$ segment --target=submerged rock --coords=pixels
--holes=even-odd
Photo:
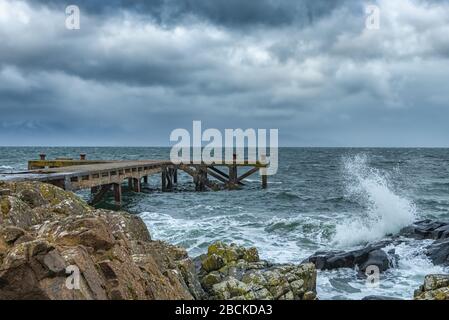
[[[427,275],[425,278],[424,283],[419,289],[415,291],[414,296],[415,300],[449,300],[449,275]]]
[[[370,295],[372,296],[367,296],[362,298],[362,300],[403,300],[401,299],[396,297],[382,296],[374,295]]]
[[[390,255],[381,249],[392,243],[388,241],[384,241],[375,244],[371,244],[361,249],[349,251],[329,251],[317,252],[303,262],[309,262],[314,264],[317,269],[328,270],[343,268],[353,268],[357,267],[363,274],[369,266],[377,266],[381,272],[385,271],[395,264],[394,259],[395,255]]]
[[[204,295],[193,261],[189,258],[185,250],[159,241],[152,241],[145,225],[141,219],[128,213],[94,209],[73,194],[51,185],[36,182],[8,183],[1,182],[0,189],[9,191],[1,194],[0,201],[0,299],[202,299]],[[75,286],[67,285],[68,277],[75,270],[79,270],[79,280]]]
[[[221,242],[217,242],[210,246],[207,254],[198,258],[200,266],[199,275],[202,286],[208,295],[209,299],[219,299],[254,300],[267,299],[272,300],[276,299],[283,300],[311,300],[316,298],[316,270],[313,264],[307,264],[295,265],[291,264],[281,265],[274,265],[260,259],[256,248],[246,248],[235,245],[227,245]]]

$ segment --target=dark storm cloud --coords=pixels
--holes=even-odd
[[[58,8],[63,8],[70,4],[77,4],[81,9],[93,14],[104,15],[113,14],[118,10],[128,10],[147,15],[160,23],[167,24],[179,23],[180,19],[195,17],[217,24],[234,27],[257,25],[277,26],[298,23],[306,25],[328,14],[342,5],[361,7],[359,0],[305,0],[301,1],[295,0],[182,0],[112,0],[108,1],[98,0],[77,0],[71,1],[49,0],[38,0],[38,2]]]
[[[226,128],[280,128],[281,145],[447,145],[448,127],[443,120],[449,117],[447,106],[449,87],[449,1],[400,0],[396,1],[376,0],[381,10],[381,30],[366,30],[364,9],[360,1],[291,1],[269,0],[250,1],[218,0],[104,1],[22,1],[0,0],[0,144],[46,144],[167,145],[170,131],[179,127],[190,129],[193,120],[202,120],[205,127]],[[81,30],[71,31],[64,28],[64,9],[67,4],[79,4],[81,11]]]

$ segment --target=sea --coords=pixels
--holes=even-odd
[[[279,169],[277,174],[268,178],[268,189],[262,189],[258,173],[245,180],[243,190],[195,192],[191,177],[180,172],[177,191],[169,193],[161,192],[159,176],[152,176],[141,194],[124,190],[123,209],[141,217],[147,226],[153,239],[162,240],[186,248],[192,257],[205,253],[209,245],[218,240],[258,248],[261,257],[275,263],[299,263],[317,251],[330,250],[350,250],[360,248],[368,243],[388,238],[415,221],[427,218],[449,221],[449,149],[409,148],[279,148]],[[318,272],[317,289],[319,299],[360,299],[366,296],[375,295],[411,299],[414,291],[423,283],[424,275],[432,273],[449,273],[448,268],[433,265],[425,255],[425,247],[431,242],[420,240],[405,239],[400,245],[390,245],[387,249],[394,249],[399,258],[398,265],[383,273],[375,284],[359,276],[356,269],[343,269]],[[59,157],[78,157],[80,153],[86,153],[89,159],[168,159],[170,149],[151,147],[0,147],[0,179],[12,172],[26,170],[28,160],[38,158],[39,153],[45,153],[49,159]],[[115,209],[111,196],[98,206]],[[91,194],[82,190],[79,195],[88,201]]]

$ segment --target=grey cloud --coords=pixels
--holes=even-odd
[[[381,145],[394,146],[419,144],[426,145],[444,144],[449,132],[444,120],[449,116],[446,106],[449,92],[449,65],[446,31],[449,26],[449,7],[440,1],[400,0],[411,9],[402,11],[398,2],[378,1],[383,9],[381,30],[372,32],[364,31],[364,17],[361,3],[353,1],[187,1],[112,1],[108,2],[78,1],[83,11],[81,31],[64,30],[61,10],[66,3],[53,1],[28,2],[37,12],[30,10],[28,24],[17,22],[5,24],[0,30],[0,119],[0,144],[47,144],[166,145],[171,130],[179,127],[190,128],[193,120],[202,120],[205,127],[226,128],[280,128],[281,145]]]
[[[212,0],[152,0],[148,1],[140,0],[114,0],[108,1],[94,0],[61,1],[57,0],[38,0],[38,2],[60,9],[70,4],[76,4],[83,10],[96,15],[103,15],[114,14],[117,9],[128,10],[144,14],[161,24],[170,25],[177,24],[181,20],[194,17],[209,21],[214,24],[218,24],[230,27],[237,27],[259,25],[278,26],[292,24],[300,24],[305,25],[311,23],[325,16],[342,5],[360,7],[359,1],[353,0],[306,0],[302,1],[292,0]]]

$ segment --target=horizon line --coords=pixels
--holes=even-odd
[[[173,146],[161,145],[90,145],[92,146],[86,145],[0,145],[0,148],[170,148]],[[378,149],[449,149],[449,146],[279,146],[279,148],[324,148],[331,149],[356,148],[361,149],[365,148]]]

